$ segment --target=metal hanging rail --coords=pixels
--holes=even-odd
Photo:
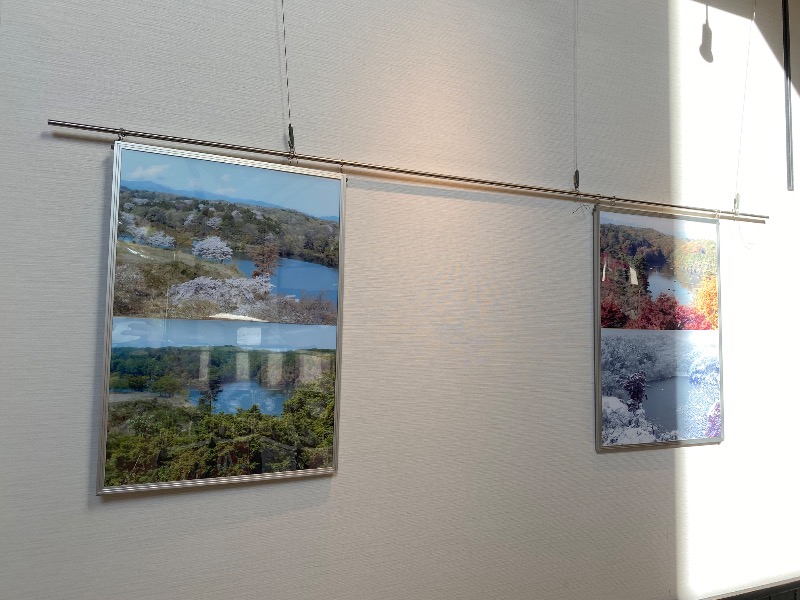
[[[492,187],[537,193],[577,202],[586,202],[604,206],[643,207],[654,212],[701,216],[719,219],[764,223],[769,217],[765,215],[716,210],[707,208],[678,205],[598,194],[594,194],[572,190],[459,176],[372,164],[356,161],[315,156],[298,153],[181,137],[147,132],[134,131],[117,128],[48,119],[49,126],[116,135],[121,139],[125,137],[149,139],[180,144],[209,147],[247,153],[267,155],[305,162],[325,164],[342,168],[346,167],[359,170],[373,171],[487,187]]]

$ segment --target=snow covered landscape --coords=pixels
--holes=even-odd
[[[721,399],[718,332],[713,330],[701,331],[687,331],[675,330],[655,331],[603,329],[601,335],[601,372],[602,402],[601,445],[607,446],[688,440],[721,437],[720,403]],[[663,381],[681,380],[680,394],[671,390],[662,395],[655,394]],[[638,389],[626,389],[626,382],[639,373],[644,374]]]

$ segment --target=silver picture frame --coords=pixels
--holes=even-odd
[[[338,470],[345,177],[340,173],[246,159],[117,141],[114,147],[101,417],[96,494],[103,495],[331,475]]]
[[[724,440],[724,408],[722,384],[722,357],[721,288],[718,220],[609,207],[596,207],[593,221],[593,272],[596,452],[609,452],[720,443]]]

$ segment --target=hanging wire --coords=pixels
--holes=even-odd
[[[794,191],[794,171],[792,121],[792,90],[791,67],[790,32],[790,21],[788,0],[782,0],[783,49],[784,87],[785,114],[786,124],[786,152],[787,174],[787,191]]]
[[[753,0],[753,6],[751,18],[749,26],[743,92],[737,159],[735,179],[734,213],[738,216],[740,207],[739,179],[741,158],[743,142],[743,131],[746,108],[747,89],[749,76],[749,67],[753,26],[755,21],[757,0]],[[737,222],[740,240],[744,248],[748,250],[752,249],[755,245],[746,240],[742,228],[741,222]]]
[[[576,209],[572,211],[572,215],[580,211],[582,216],[584,218],[588,215],[594,214],[594,209],[596,205],[593,205],[585,203],[580,203]]]
[[[573,117],[574,149],[574,167],[573,184],[574,190],[578,190],[580,185],[578,163],[578,0],[574,0],[574,37],[573,60],[573,96],[574,106]]]
[[[286,87],[288,118],[288,144],[290,152],[293,156],[295,153],[295,141],[292,123],[289,80],[288,63],[287,42],[285,16],[285,11],[284,0],[281,0],[282,25],[283,41],[284,67]]]
[[[746,105],[747,87],[749,75],[749,66],[753,25],[754,23],[756,11],[756,0],[753,0],[753,7],[751,20],[749,26],[748,40],[746,58],[743,92],[742,106],[740,122],[739,139],[735,180],[735,196],[738,201],[739,189],[739,180],[740,166],[742,150],[743,130],[745,115]],[[738,206],[735,206],[735,207],[738,212]]]

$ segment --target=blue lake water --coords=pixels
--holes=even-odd
[[[664,293],[674,296],[681,305],[690,305],[694,296],[691,291],[676,280],[673,273],[667,270],[653,270],[648,271],[648,278],[650,294],[654,300],[660,293]]]
[[[646,400],[642,401],[646,418],[668,431],[678,430],[680,439],[704,438],[708,410],[722,397],[719,382],[720,361],[719,346],[719,330],[631,330],[602,328],[601,336],[602,385],[607,388],[618,387],[619,378],[628,376],[641,368],[647,376]],[[627,393],[619,389],[613,394],[623,399],[629,398]]]
[[[651,381],[647,390],[647,398],[643,403],[646,418],[651,421],[660,425],[667,431],[678,430],[678,439],[706,438],[709,411],[720,398],[720,386],[712,382],[703,383],[698,381],[693,382],[689,377],[678,376],[673,378]]]
[[[338,305],[338,294],[339,270],[322,265],[289,258],[280,258],[276,272],[271,278],[271,282],[275,285],[273,292],[282,295],[293,295],[299,298],[303,296],[317,296],[322,293],[323,297]],[[236,253],[231,260],[246,277],[251,277],[255,268],[254,262],[246,254]],[[127,242],[134,242],[133,238],[129,234],[118,235],[118,241]]]
[[[281,295],[308,296],[316,296],[323,292],[324,297],[338,304],[338,290],[339,270],[313,263],[287,258],[280,258],[276,272],[270,279],[275,286],[274,292]],[[241,254],[236,254],[232,261],[246,277],[251,277],[255,267],[253,262],[248,256]]]
[[[112,321],[112,347],[137,347],[141,348],[180,347],[238,346],[247,349],[261,349],[277,351],[308,349],[336,349],[336,325],[305,325],[223,320],[162,319],[148,318],[114,317]]]
[[[222,384],[221,388],[213,405],[213,412],[234,414],[239,409],[248,409],[257,404],[261,412],[267,414],[280,415],[282,411],[284,402],[290,397],[291,391],[281,389],[277,390],[265,389],[256,381],[252,380],[247,380]],[[198,390],[189,390],[189,402],[197,407],[202,392]]]
[[[669,431],[678,429],[679,403],[687,401],[691,387],[690,378],[681,376],[649,382],[646,392],[648,398],[643,401],[642,406],[648,419],[656,422]]]

